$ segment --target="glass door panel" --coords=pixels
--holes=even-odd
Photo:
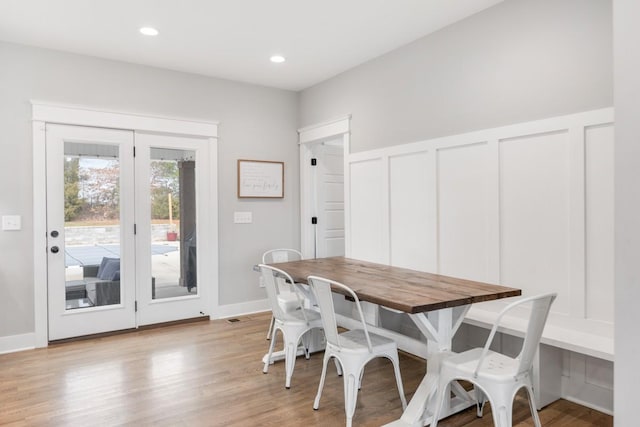
[[[197,293],[196,198],[195,173],[195,151],[151,147],[149,168],[150,174],[150,198],[151,228],[150,239],[152,275],[152,299],[158,299],[188,296]]]
[[[64,180],[65,296],[67,310],[116,304],[121,303],[120,259],[121,247],[120,231],[120,166],[118,146],[110,145],[79,143],[65,141],[64,146]]]

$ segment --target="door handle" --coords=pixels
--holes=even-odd
[[[52,246],[50,250],[51,250],[52,254],[53,252],[54,254],[59,252],[59,247],[57,246]]]

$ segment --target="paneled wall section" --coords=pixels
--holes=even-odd
[[[553,291],[558,292],[558,298],[552,309],[555,316],[611,323],[613,319],[613,109],[604,109],[353,154],[348,157],[350,224],[347,237],[350,241],[350,257],[522,288],[524,295]]]

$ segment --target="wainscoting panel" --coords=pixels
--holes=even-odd
[[[433,154],[425,151],[413,154],[393,156],[389,158],[390,237],[390,265],[426,271],[433,271],[436,267],[436,238],[434,225],[435,221],[435,193],[432,180],[433,172]]]
[[[386,179],[383,181],[382,161],[378,159],[353,163],[349,165],[350,181],[351,186],[350,195],[351,228],[349,231],[351,235],[351,256],[355,258],[373,262],[387,262],[388,247],[384,248],[383,241],[389,241],[383,232],[383,217],[387,217],[388,208],[384,209],[386,202],[382,200],[385,194],[384,189],[388,187]],[[388,230],[388,224],[384,229]]]
[[[489,213],[488,148],[486,142],[477,144],[457,146],[438,149],[438,168],[437,172],[438,192],[438,272],[446,275],[482,281],[489,281],[488,237]]]
[[[586,317],[590,319],[613,322],[614,316],[614,285],[613,281],[614,273],[614,240],[612,232],[614,225],[614,134],[612,125],[600,126],[585,128],[585,141],[586,213]]]
[[[558,291],[558,297],[551,309],[556,313],[569,314],[569,209],[569,172],[570,168],[568,131],[561,131],[508,139],[500,141],[500,180],[501,266],[500,283],[522,289],[525,295]]]
[[[522,288],[525,295],[554,291],[558,293],[552,315],[576,320],[585,319],[611,324],[613,317],[613,190],[613,110],[609,108],[391,147],[347,155],[347,203],[351,211],[347,233],[351,242],[351,250],[347,255],[357,258]]]

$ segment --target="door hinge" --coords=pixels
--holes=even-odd
[[[138,303],[136,300],[134,303],[134,309],[136,313],[138,310]]]
[[[133,146],[133,157],[136,157],[136,148],[137,147]]]
[[[138,234],[137,233],[137,224],[134,224],[134,235]]]
[[[311,166],[316,166],[317,164],[317,160],[316,158],[312,158],[311,161]]]
[[[312,225],[316,225],[317,223],[317,216],[316,218],[315,216],[311,218],[311,221]]]

